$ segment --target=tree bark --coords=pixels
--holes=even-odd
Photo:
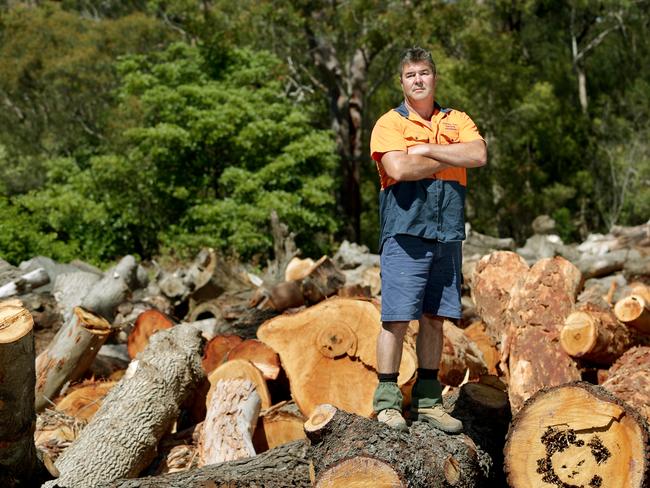
[[[381,423],[339,410],[327,403],[316,408],[305,424],[305,431],[311,442],[310,455],[314,464],[315,486],[365,486],[449,487],[454,486],[475,487],[486,486],[487,476],[479,462],[480,456],[473,442],[463,434],[451,436],[420,422],[413,423],[408,433],[400,432]],[[366,465],[368,457],[381,463],[383,479],[377,479],[375,485],[370,485],[372,473],[360,471],[358,467]],[[337,470],[337,485],[328,485],[332,475],[331,470]],[[399,480],[400,484],[390,485],[379,483],[386,480]]]
[[[297,407],[293,402],[288,403],[285,401],[271,407],[261,412],[257,427],[253,439],[256,452],[260,453],[284,444],[305,438],[303,425],[306,419]]]
[[[200,339],[198,331],[190,326],[179,325],[153,336],[148,347],[141,355],[136,371],[132,377],[122,379],[107,395],[102,406],[78,438],[55,463],[61,474],[49,487],[57,485],[70,488],[94,486],[102,482],[109,482],[124,477],[135,477],[154,457],[157,443],[178,417],[180,404],[204,377],[200,362]]]
[[[479,315],[485,324],[486,332],[492,343],[498,346],[503,343],[503,335],[507,332],[508,324],[506,313],[512,292],[519,279],[528,271],[528,265],[518,254],[508,251],[497,251],[483,257],[476,266],[471,282],[471,295]]]
[[[50,279],[44,268],[39,268],[29,272],[10,282],[0,286],[0,299],[27,292],[46,284],[49,283]]]
[[[117,265],[106,272],[104,276],[97,282],[92,287],[88,293],[81,302],[80,306],[100,315],[109,321],[113,320],[118,305],[124,301],[131,285],[136,281],[136,277],[137,265],[133,256],[127,255],[121,259]]]
[[[323,256],[313,265],[309,273],[301,282],[301,287],[304,298],[307,303],[315,304],[336,293],[345,283],[345,275],[340,271],[329,257]]]
[[[110,334],[111,326],[105,319],[80,307],[76,307],[69,322],[62,327],[52,341],[48,348],[36,358],[36,372],[37,376],[35,409],[39,412],[49,405],[65,384],[79,379],[91,365],[99,350]]]
[[[33,396],[35,380],[33,321],[28,311],[22,307],[13,305],[0,305],[0,486],[9,488],[33,486],[43,481],[44,469],[38,458],[34,440],[35,423],[36,419]]]
[[[572,311],[581,282],[581,273],[577,268],[564,258],[555,257],[540,260],[524,275],[513,291],[508,310],[511,323],[507,343],[503,349],[503,358],[508,360],[507,366],[510,402],[514,412],[519,410],[526,399],[543,387],[553,386],[581,379],[575,360],[565,353],[559,343],[560,331],[568,314]]]
[[[257,422],[260,410],[261,400],[252,381],[244,379],[228,379],[219,381],[216,385],[207,409],[207,414],[200,433],[198,450],[199,458],[199,466],[241,459],[255,456],[255,450],[253,445],[252,438]]]
[[[76,272],[64,273],[57,276],[54,280],[52,293],[56,300],[65,323],[71,318],[73,309],[81,304],[84,298],[89,291],[102,277],[96,273],[85,271],[78,271]]]
[[[629,350],[617,360],[615,364],[609,369],[607,380],[602,383],[603,388],[634,407],[650,422],[650,347],[636,347]]]
[[[524,488],[542,486],[575,487],[622,486],[629,488],[645,487],[648,479],[650,449],[647,425],[634,410],[602,388],[581,382],[577,382],[553,388],[543,389],[530,398],[511,423],[504,452],[505,458],[504,468],[510,488]]]
[[[462,330],[454,325],[449,321],[445,320],[443,324],[443,348],[438,377],[440,381],[446,385],[459,386],[464,379],[469,369],[469,380],[477,379],[483,374],[487,373],[488,369],[482,353],[478,346],[465,335]]]
[[[211,465],[179,473],[161,476],[129,480],[119,480],[109,483],[98,485],[97,488],[197,488],[202,487],[225,488],[285,488],[289,486],[306,488],[312,486],[309,477],[309,461],[307,457],[308,447],[306,441],[297,441],[275,448],[257,456],[241,460]]]

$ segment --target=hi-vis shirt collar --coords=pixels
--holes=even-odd
[[[394,111],[406,118],[412,120],[422,120],[417,113],[410,113],[404,100]],[[432,120],[439,114],[443,114],[443,116],[452,111],[452,108],[443,108],[436,102],[434,102],[434,117],[433,115]]]

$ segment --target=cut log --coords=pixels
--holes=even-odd
[[[614,313],[619,320],[629,326],[633,327],[641,332],[645,334],[650,334],[650,287],[640,284],[631,289],[631,294],[617,302],[614,308]]]
[[[244,379],[250,381],[254,384],[261,401],[261,408],[266,409],[272,406],[271,397],[266,382],[261,372],[249,361],[242,359],[236,359],[231,361],[228,361],[213,371],[208,377],[210,385],[206,398],[206,408],[210,406],[214,392],[219,381],[229,379]]]
[[[284,315],[268,321],[259,328],[257,337],[278,353],[290,383],[292,395],[303,414],[308,415],[319,404],[325,401],[345,410],[366,416],[373,414],[372,399],[377,384],[376,367],[376,343],[380,328],[380,315],[376,306],[368,301],[338,298],[333,298],[292,315]],[[414,348],[405,341],[400,367],[398,385],[403,385],[415,374],[416,358]]]
[[[243,359],[249,361],[261,371],[266,380],[274,380],[278,378],[280,371],[280,360],[278,354],[266,344],[256,339],[248,339],[238,344],[227,353],[227,360]]]
[[[484,360],[488,370],[488,374],[497,375],[497,366],[499,362],[499,353],[495,345],[487,333],[485,324],[481,321],[476,321],[462,331],[470,340],[474,342],[483,355]]]
[[[305,424],[305,432],[311,443],[310,456],[314,462],[315,487],[329,486],[329,480],[336,480],[336,486],[408,486],[426,487],[463,486],[471,487],[486,486],[487,475],[479,463],[486,460],[484,453],[479,453],[471,439],[462,434],[455,436],[447,435],[419,421],[412,425],[409,433],[400,432],[381,423],[348,413],[326,404],[317,407]],[[376,484],[372,484],[367,472],[359,471],[360,467],[367,466],[368,457],[378,461],[377,466],[380,470]],[[386,484],[388,479],[402,484]]]
[[[205,346],[202,364],[204,371],[208,374],[225,362],[228,352],[243,341],[241,337],[234,335],[219,335],[210,340]]]
[[[108,393],[117,383],[116,381],[99,381],[89,380],[91,381],[85,382],[68,393],[60,400],[56,404],[56,410],[61,412],[69,416],[88,421],[92,418],[99,409],[105,397]]]
[[[261,401],[253,382],[243,379],[225,379],[217,382],[207,409],[207,414],[200,434],[198,451],[199,455],[199,466],[247,458],[255,455],[252,438],[259,415]]]
[[[607,378],[602,384],[603,388],[634,407],[650,422],[650,347],[636,347],[629,350],[617,360],[615,364],[609,369]]]
[[[618,321],[611,309],[598,306],[587,302],[578,306],[567,318],[560,334],[560,343],[564,351],[571,356],[584,359],[594,363],[608,366],[624,353],[635,341],[635,334],[627,327]]]
[[[284,278],[286,282],[293,281],[297,281],[301,280],[308,275],[311,269],[315,263],[311,258],[301,259],[297,257],[293,257],[286,266]]]
[[[305,300],[309,303],[314,304],[319,302],[330,296],[334,295],[345,283],[345,275],[340,271],[329,257],[323,256],[313,265],[308,275],[301,281],[301,286]]]
[[[101,279],[101,275],[92,272],[82,271],[59,274],[54,280],[52,293],[58,304],[60,313],[63,317],[65,322],[71,318],[73,309],[81,304],[83,299],[92,287]]]
[[[568,487],[583,487],[615,486],[634,488],[646,486],[648,473],[649,432],[641,417],[631,408],[602,388],[580,382],[541,390],[529,399],[511,423],[504,452],[505,458],[504,466],[510,488],[523,488],[555,486]]]
[[[137,368],[132,377],[125,377],[108,393],[100,409],[78,438],[59,458],[55,464],[61,474],[59,479],[46,486],[52,487],[58,485],[71,488],[93,486],[123,477],[134,477],[153,460],[158,442],[170,428],[179,415],[179,407],[185,398],[204,377],[200,362],[201,339],[197,330],[189,326],[179,325],[153,336],[147,348],[140,356]]]
[[[33,323],[32,317],[25,308],[14,305],[1,305],[0,310],[0,486],[11,488],[21,486],[34,486],[43,481],[43,467],[37,456],[34,440],[34,434],[36,418],[33,399],[35,379]]]
[[[49,283],[50,279],[44,268],[40,268],[29,272],[10,282],[0,286],[0,298],[4,298],[28,292],[34,289]]]
[[[35,407],[38,412],[50,405],[65,384],[80,379],[92,363],[99,350],[110,334],[111,326],[104,318],[80,307],[76,307],[70,320],[57,334],[48,348],[36,358],[36,398]]]
[[[253,442],[256,452],[260,453],[284,444],[305,438],[303,426],[306,419],[297,407],[293,402],[288,403],[285,401],[273,406],[270,408],[261,412],[257,427],[253,438]]]
[[[630,253],[628,250],[621,249],[615,250],[603,255],[595,256],[584,255],[578,260],[577,265],[585,279],[605,276],[620,271],[622,271]]]
[[[346,285],[339,289],[338,293],[337,293],[339,297],[347,298],[370,299],[372,298],[372,293],[371,289],[369,285],[356,284],[352,285]]]
[[[311,486],[309,475],[309,461],[307,457],[308,447],[306,441],[297,441],[268,451],[258,456],[230,462],[217,464],[174,474],[130,480],[120,480],[110,483],[98,485],[97,488],[175,488],[184,487],[243,488],[285,488],[289,486],[306,488]]]
[[[289,308],[301,307],[305,302],[300,282],[296,281],[288,281],[276,284],[272,289],[266,292],[266,300],[259,304],[258,307],[264,307],[273,309],[279,312],[281,312]]]
[[[650,285],[650,256],[648,255],[647,255],[633,259],[628,259],[625,263],[623,270],[623,275],[629,282],[636,281],[640,281]]]
[[[108,271],[101,279],[92,286],[81,302],[80,306],[90,311],[100,315],[109,321],[113,320],[118,305],[124,301],[132,283],[136,281],[135,277],[137,269],[137,265],[133,256],[127,255],[121,259],[119,263]]]
[[[446,319],[443,323],[443,347],[441,361],[439,367],[438,377],[442,384],[453,386],[459,386],[463,381],[469,369],[469,379],[474,380],[487,373],[488,369],[482,353],[478,346],[467,337],[462,330]]]
[[[506,313],[513,289],[519,280],[529,269],[527,264],[522,257],[511,251],[498,251],[485,256],[477,263],[471,282],[471,296],[475,304],[478,314],[485,324],[487,334],[493,344],[500,345],[503,341],[503,335],[507,332],[508,320]]]
[[[133,328],[128,337],[127,344],[127,348],[130,358],[134,359],[138,354],[145,349],[152,335],[159,331],[172,328],[174,324],[170,317],[155,309],[150,309],[141,313],[136,320]]]
[[[569,313],[573,310],[576,297],[581,284],[581,275],[579,270],[565,258],[558,257],[540,260],[525,274],[513,290],[508,309],[511,324],[502,354],[502,366],[509,375],[509,396],[513,412],[519,411],[525,400],[542,387],[554,386],[581,379],[576,361],[565,353],[559,342],[560,331]],[[503,365],[507,358],[507,366]]]

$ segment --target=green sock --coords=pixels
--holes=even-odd
[[[397,384],[393,382],[379,382],[375,391],[373,401],[373,408],[376,413],[386,409],[395,409],[401,412],[402,406],[403,396]]]
[[[419,379],[418,377],[412,391],[411,409],[428,408],[438,404],[442,404],[442,384],[436,379]]]

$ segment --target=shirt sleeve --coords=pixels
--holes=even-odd
[[[458,126],[459,128],[459,142],[470,142],[476,140],[485,140],[480,134],[475,124],[472,120],[466,113],[462,112],[458,112],[457,115],[459,118]]]
[[[377,162],[381,162],[381,158],[386,152],[395,151],[407,151],[406,139],[404,139],[403,132],[398,120],[390,112],[381,117],[377,122],[374,127],[371,135],[370,146],[371,157]]]

